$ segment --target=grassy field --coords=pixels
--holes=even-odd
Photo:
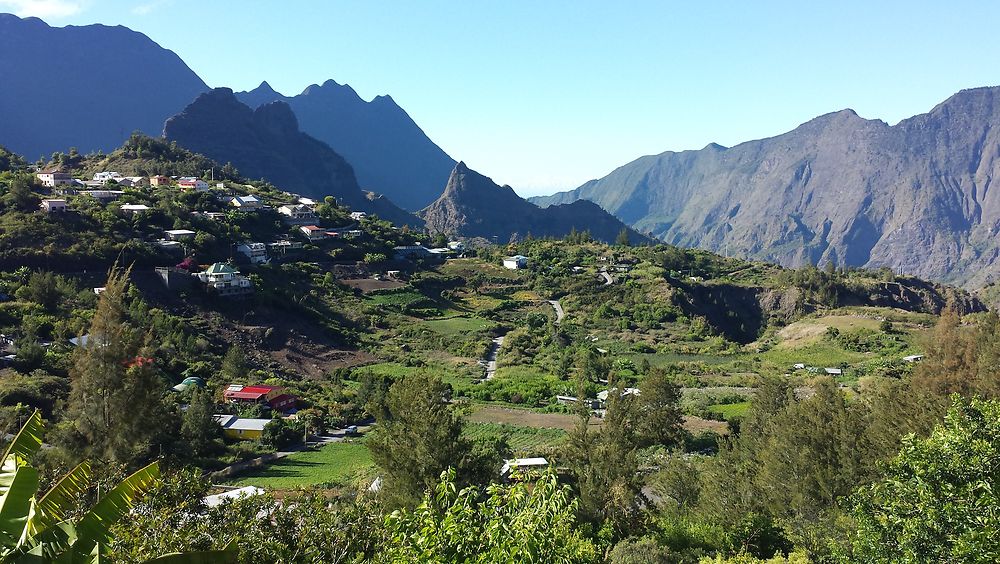
[[[727,421],[735,417],[742,417],[746,413],[750,406],[750,402],[738,402],[740,403],[722,404],[709,405],[707,409],[712,412],[722,415]]]
[[[843,315],[832,315],[823,317],[802,319],[781,329],[777,334],[780,340],[778,348],[798,348],[819,342],[828,328],[833,327],[843,332],[862,328],[874,330],[878,329],[880,321],[872,318]]]
[[[526,456],[546,450],[550,450],[558,446],[565,441],[567,434],[565,430],[552,428],[532,428],[507,424],[491,423],[471,423],[466,424],[465,433],[469,438],[494,437],[505,436],[515,455],[521,455]]]
[[[266,467],[240,476],[231,483],[238,486],[255,486],[279,490],[324,485],[337,485],[349,483],[370,470],[374,466],[367,446],[359,442],[343,442],[326,445],[320,449],[297,452]]]
[[[571,414],[555,413],[542,413],[528,410],[487,405],[477,405],[469,417],[470,423],[495,423],[522,427],[560,429],[564,431],[568,431],[574,428],[578,420],[577,416]],[[596,419],[591,419],[591,426],[600,426],[600,421]]]
[[[474,332],[491,327],[493,323],[484,319],[472,317],[459,316],[445,319],[429,319],[424,322],[428,327],[437,332],[446,335],[455,335]]]

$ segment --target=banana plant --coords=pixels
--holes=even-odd
[[[41,448],[44,428],[40,413],[35,411],[7,448],[0,462],[0,564],[23,563],[97,564],[105,560],[102,552],[111,540],[111,526],[130,511],[138,498],[159,478],[158,464],[153,463],[132,474],[100,499],[96,505],[75,522],[70,516],[75,513],[77,501],[88,486],[91,470],[89,462],[82,463],[65,475],[47,492],[38,498],[39,474],[30,464],[30,458]],[[228,547],[224,550],[162,555],[147,562],[173,564],[236,563],[236,552]]]

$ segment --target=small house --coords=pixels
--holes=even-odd
[[[123,178],[121,174],[117,172],[100,172],[93,175],[93,181],[105,185],[110,182],[113,181],[117,182]]]
[[[460,241],[450,241],[447,246],[451,250],[459,253],[464,252],[465,248],[465,244]]]
[[[72,185],[74,180],[71,174],[55,170],[37,173],[36,176],[44,187],[53,187],[61,185]]]
[[[142,204],[123,204],[119,209],[124,213],[130,214],[134,215],[134,214],[147,212],[151,210],[149,206]]]
[[[241,275],[238,270],[225,263],[214,263],[206,270],[197,274],[198,279],[205,284],[208,290],[220,296],[229,297],[245,296],[254,293],[253,283],[247,278]]]
[[[227,438],[235,440],[261,440],[264,428],[272,419],[259,419],[243,418],[233,415],[218,414],[220,415],[214,415],[215,420],[219,423],[223,430],[223,435]]]
[[[507,257],[503,259],[503,266],[508,269],[517,270],[526,268],[528,264],[528,257],[521,255],[516,255],[511,257]]]
[[[321,241],[327,238],[328,234],[326,229],[313,225],[299,226],[299,232],[311,242]]]
[[[828,375],[839,376],[843,374],[843,370],[839,368],[832,368],[828,367],[823,369],[826,374]]]
[[[367,216],[366,212],[360,211],[355,211],[350,213],[350,218],[355,221],[360,221],[364,220]]]
[[[46,213],[65,213],[68,209],[66,200],[62,199],[46,199],[41,201],[40,208]]]
[[[237,246],[236,251],[245,256],[254,264],[262,264],[268,262],[267,247],[265,244],[257,242],[247,242]]]
[[[180,189],[185,191],[192,190],[199,192],[207,192],[209,189],[209,184],[203,180],[196,178],[186,177],[178,180],[177,184]]]
[[[85,190],[80,192],[97,200],[103,204],[106,204],[117,199],[125,193],[119,190]]]
[[[230,201],[230,205],[231,205],[243,211],[256,211],[262,208],[263,206],[259,199],[251,195],[239,196],[233,197]]]
[[[164,231],[167,239],[173,241],[185,241],[194,239],[196,232],[191,230],[183,229],[176,229],[172,230],[168,230]]]
[[[921,354],[913,355],[906,356],[902,358],[903,361],[912,363],[920,361],[924,359],[925,355]]]
[[[252,404],[259,404],[280,413],[294,412],[298,398],[285,392],[283,388],[277,386],[232,384],[224,391],[224,398],[227,403]]]
[[[278,213],[284,216],[282,220],[289,224],[307,224],[314,223],[317,217],[316,213],[312,207],[302,204],[286,204],[278,208]]]
[[[172,182],[170,177],[159,175],[149,177],[149,185],[154,187],[165,186],[169,186]]]

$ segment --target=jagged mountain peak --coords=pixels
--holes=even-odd
[[[563,236],[573,230],[581,231],[588,230],[598,239],[612,241],[626,226],[596,205],[588,203],[554,206],[542,209],[521,198],[509,185],[499,186],[490,178],[468,167],[464,162],[460,161],[454,167],[444,191],[436,201],[419,213],[430,231],[473,237],[502,240],[508,240],[512,235]],[[646,238],[632,231],[632,240],[637,242]]]

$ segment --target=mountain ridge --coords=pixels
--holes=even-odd
[[[775,137],[748,141],[726,148],[710,144],[704,149],[643,156],[569,192],[530,199],[541,206],[584,199],[594,201],[629,224],[671,243],[777,262],[787,266],[831,262],[839,266],[889,267],[923,277],[974,286],[985,284],[1000,275],[1000,251],[993,237],[1000,229],[1000,201],[989,186],[1000,171],[1000,87],[983,87],[959,91],[927,112],[890,125],[880,120],[862,118],[851,108],[823,114]]]
[[[311,84],[296,96],[286,96],[276,91],[265,80],[254,90],[235,93],[240,100],[253,108],[276,99],[287,103],[295,113],[304,132],[324,142],[347,159],[353,166],[360,185],[364,188],[384,194],[409,211],[420,210],[436,199],[456,162],[431,140],[402,107],[389,95],[378,95],[366,102],[351,86],[329,79],[320,84]]]
[[[288,104],[278,101],[265,104],[253,109],[239,101],[230,88],[217,88],[201,95],[181,112],[166,121],[162,136],[190,150],[222,163],[231,162],[244,175],[251,178],[263,178],[283,189],[307,196],[321,198],[330,194],[355,209],[377,214],[399,224],[418,225],[417,219],[384,198],[373,198],[363,192],[358,184],[351,166],[344,158],[324,143],[300,131],[297,118]]]
[[[4,77],[0,92],[0,142],[31,159],[73,147],[85,153],[93,150],[110,151],[118,147],[136,130],[153,135],[160,133],[164,120],[209,88],[176,53],[162,47],[144,34],[123,26],[94,25],[54,27],[37,18],[20,18],[11,14],[0,14],[0,76]],[[39,68],[59,84],[78,86],[74,88],[56,87],[38,88]]]

